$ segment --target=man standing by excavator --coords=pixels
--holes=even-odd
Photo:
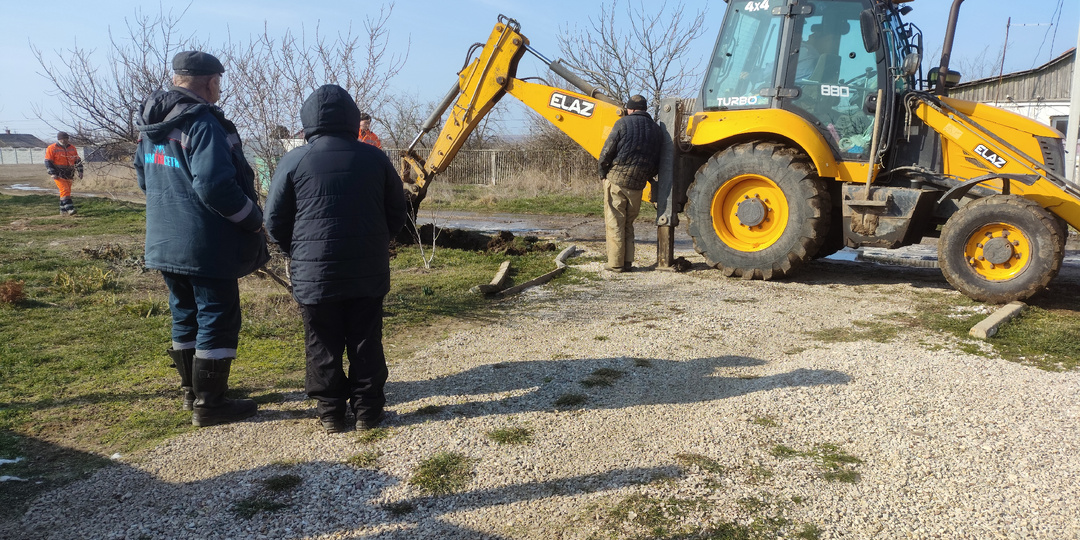
[[[607,249],[607,269],[614,272],[631,271],[635,252],[633,223],[639,213],[643,189],[658,173],[663,133],[661,129],[647,112],[647,101],[642,95],[631,96],[625,106],[627,115],[617,120],[599,155],[599,170],[604,189],[604,203]]]

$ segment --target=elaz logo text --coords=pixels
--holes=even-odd
[[[592,116],[595,107],[595,103],[573,96],[556,92],[552,94],[548,106],[588,118]]]
[[[980,144],[975,147],[974,152],[988,161],[997,168],[1002,168],[1008,163],[1007,160],[990,151],[988,148],[981,144]]]

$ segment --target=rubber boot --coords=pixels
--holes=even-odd
[[[180,376],[183,395],[183,410],[188,411],[192,411],[195,399],[192,384],[192,375],[193,361],[195,350],[191,349],[176,350],[171,348],[166,351],[173,361],[173,364]]]
[[[204,427],[241,420],[254,415],[257,411],[257,404],[251,399],[229,399],[225,397],[228,386],[228,379],[233,359],[207,359],[195,357],[193,361],[193,389],[196,398],[193,409],[192,424],[198,427]]]

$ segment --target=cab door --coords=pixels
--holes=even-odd
[[[783,31],[784,18],[773,14],[774,6],[784,5],[784,0],[739,0],[731,3],[726,14],[703,85],[701,96],[702,108],[707,111],[720,110],[760,109],[775,106],[774,100],[769,96],[769,90],[776,87],[781,35]]]
[[[887,70],[878,61],[878,55],[866,51],[860,31],[860,12],[871,7],[866,0],[804,0],[799,3],[803,12],[793,17],[792,45],[786,58],[784,87],[796,90],[785,94],[795,96],[783,100],[780,106],[805,118],[817,128],[842,160],[869,160],[874,116],[874,99]]]

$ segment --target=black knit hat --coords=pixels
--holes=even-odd
[[[626,109],[641,110],[647,110],[647,103],[646,98],[640,95],[633,95],[627,100],[625,107]]]
[[[221,74],[225,72],[224,68],[220,61],[212,55],[201,51],[184,51],[175,55],[173,59],[173,70],[176,74],[192,76]]]
[[[69,134],[68,133],[63,131],[59,131],[57,134],[57,139],[64,139],[69,138]]]

